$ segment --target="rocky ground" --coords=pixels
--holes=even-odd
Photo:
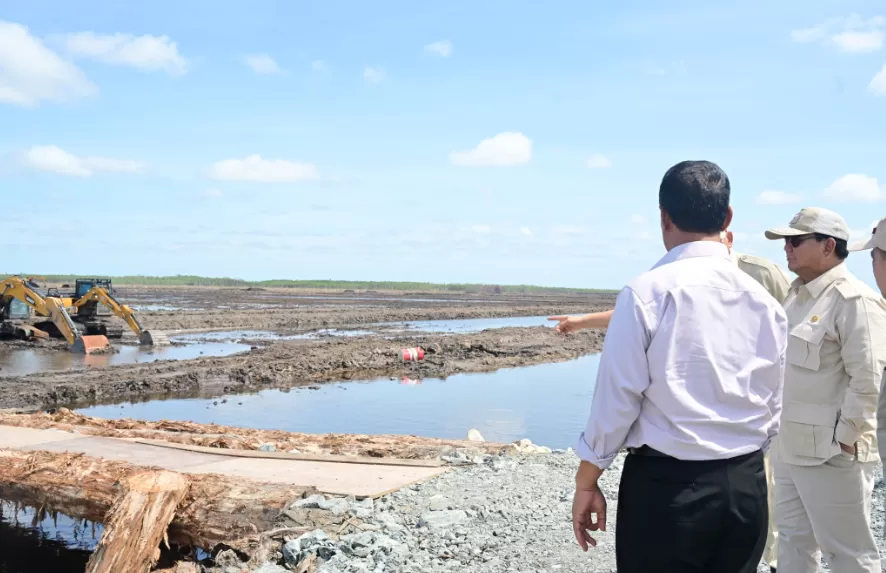
[[[332,514],[327,523],[303,533],[282,536],[259,561],[244,563],[222,555],[223,567],[203,565],[204,570],[213,573],[284,573],[288,572],[351,573],[399,572],[406,573],[458,572],[497,573],[608,573],[616,571],[614,553],[618,484],[624,457],[620,456],[600,482],[609,502],[608,531],[597,536],[598,546],[584,554],[575,542],[571,527],[571,504],[578,458],[571,451],[512,456],[487,456],[469,461],[439,477],[372,502],[338,499],[312,498],[295,503],[291,509],[294,519],[289,525],[306,525],[297,512],[310,508]],[[884,486],[880,478],[874,496],[874,524],[881,551],[886,547],[883,528]],[[769,571],[762,564],[758,571]]]

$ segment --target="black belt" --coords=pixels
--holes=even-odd
[[[628,448],[628,452],[631,454],[636,455],[652,457],[658,457],[676,459],[674,457],[659,451],[646,445],[634,448]]]

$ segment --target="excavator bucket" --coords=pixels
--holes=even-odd
[[[140,345],[151,346],[165,346],[170,344],[168,337],[164,332],[158,331],[143,331],[139,338]]]
[[[71,351],[76,353],[91,354],[98,351],[102,351],[110,347],[110,344],[107,338],[103,335],[86,335],[77,339],[71,348]]]

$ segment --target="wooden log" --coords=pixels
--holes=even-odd
[[[104,523],[108,512],[122,492],[121,485],[130,477],[148,470],[163,471],[159,468],[149,468],[77,454],[40,451],[25,452],[12,450],[0,450],[0,498],[90,521]],[[210,550],[223,543],[246,553],[251,553],[250,547],[261,532],[274,529],[278,515],[293,501],[318,492],[315,488],[256,482],[214,474],[183,474],[191,485],[169,528],[170,536],[178,543]]]
[[[106,517],[104,532],[87,564],[86,573],[148,573],[159,559],[159,546],[175,514],[176,509],[188,492],[189,481],[180,474],[168,471],[150,471],[133,475],[125,480],[123,493]]]

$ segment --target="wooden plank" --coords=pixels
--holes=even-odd
[[[137,438],[128,440],[142,444],[222,456],[250,458],[287,460],[354,464],[438,468],[447,465],[440,460],[407,460],[392,458],[377,458],[324,454],[293,454],[285,452],[270,452],[206,447],[159,440]]]
[[[148,573],[158,561],[160,542],[165,536],[177,508],[188,492],[189,482],[182,474],[166,471],[146,471],[125,479],[123,493],[114,505],[106,518],[104,532],[87,564],[86,573]]]

